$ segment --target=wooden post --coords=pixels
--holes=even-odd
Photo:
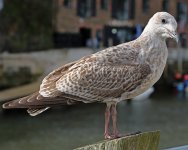
[[[147,132],[134,135],[124,137],[116,139],[111,140],[107,140],[101,141],[91,145],[89,145],[82,147],[74,149],[75,150],[157,150],[159,142],[160,136],[160,131],[150,131],[152,132]]]

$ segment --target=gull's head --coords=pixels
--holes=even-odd
[[[176,31],[177,27],[177,23],[174,17],[168,13],[166,12],[157,12],[157,13],[153,15],[153,16],[149,21],[145,29],[146,30],[155,34],[165,40],[169,38],[171,38],[175,40],[177,43],[178,41],[178,37]]]

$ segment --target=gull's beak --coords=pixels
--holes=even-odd
[[[174,31],[175,32],[170,32],[170,35],[172,39],[173,39],[178,43],[179,42],[179,38],[177,33]]]

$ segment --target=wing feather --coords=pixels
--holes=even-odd
[[[56,81],[60,79],[63,75],[67,73],[70,67],[74,65],[77,62],[71,62],[73,63],[69,63],[55,70],[48,75],[44,78],[41,85],[40,84],[40,89],[39,93],[45,97],[55,97],[59,95],[60,94],[62,94],[57,90],[56,85]]]
[[[57,89],[62,92],[65,93],[72,95],[75,95],[88,100],[88,102],[99,101],[100,101],[105,98],[116,97],[120,97],[121,94],[125,92],[134,90],[134,89],[142,83],[145,78],[149,75],[151,70],[150,69],[149,65],[145,64],[137,64],[115,65],[109,65],[87,64],[72,71],[72,72],[68,73],[58,80],[56,84]],[[80,73],[84,72],[82,75]]]

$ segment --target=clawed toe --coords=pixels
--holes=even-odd
[[[114,133],[112,137],[113,137],[113,139],[119,138],[122,137],[122,133],[121,135],[119,132],[115,132],[117,133]]]
[[[104,134],[106,140],[107,139],[112,139],[110,140],[115,139],[128,136],[136,135],[142,133],[141,131],[138,131],[136,132],[125,134],[115,133],[111,135],[109,134]]]
[[[104,134],[105,139],[113,139],[113,136],[108,134]]]
[[[124,136],[119,133],[115,133],[113,134],[109,135],[111,134],[104,134],[105,139],[114,139],[122,137],[122,136]]]

